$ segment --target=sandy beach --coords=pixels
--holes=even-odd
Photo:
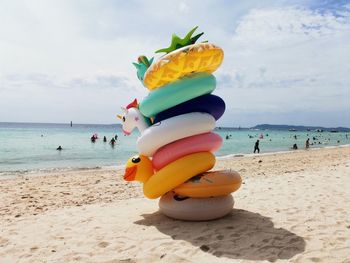
[[[149,200],[143,197],[141,185],[137,182],[127,183],[122,180],[122,170],[116,171],[112,169],[96,169],[73,171],[59,171],[20,176],[0,180],[0,262],[249,262],[264,261],[319,262],[350,262],[350,147],[335,148],[262,155],[223,158],[217,162],[216,168],[231,168],[238,171],[243,177],[243,186],[234,194],[235,208],[231,214],[221,219],[207,222],[186,222],[170,219],[157,212],[158,207],[157,200]]]

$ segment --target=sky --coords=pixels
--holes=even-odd
[[[213,94],[221,96],[226,101],[226,112],[218,122],[218,126],[250,127],[262,123],[276,124],[317,125],[328,127],[350,126],[350,1],[301,1],[287,0],[210,1],[206,0],[180,1],[163,0],[151,1],[74,0],[40,1],[0,0],[0,122],[18,122],[85,123],[108,124],[119,123],[115,115],[121,112],[120,106],[127,106],[135,97],[140,101],[148,94],[148,90],[139,82],[133,64],[139,55],[154,56],[154,50],[169,46],[172,33],[184,36],[193,26],[199,26],[198,31],[206,33],[202,38],[223,48],[225,55],[224,63],[214,74],[217,80],[217,87]]]

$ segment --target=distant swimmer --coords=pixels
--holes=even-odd
[[[95,143],[96,139],[95,136],[92,136],[91,138],[91,142]]]
[[[115,140],[118,140],[118,135],[116,133],[115,138]]]
[[[115,143],[116,142],[114,138],[112,138],[110,142],[111,146],[114,147]]]
[[[292,148],[293,150],[297,150],[298,148],[297,144],[295,143]]]
[[[107,142],[107,140],[106,136],[104,136],[103,141],[103,142]]]
[[[60,145],[56,150],[60,151],[63,150],[63,149]]]
[[[228,134],[227,136],[226,134],[226,140],[230,139],[229,138]]]
[[[306,150],[307,149],[310,147],[310,141],[309,140],[311,139],[308,138],[305,143]]]
[[[257,150],[259,154],[260,153],[259,144],[259,140],[257,140],[254,147],[254,152],[255,154]]]

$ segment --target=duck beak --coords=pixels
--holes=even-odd
[[[131,167],[127,167],[125,170],[124,176],[124,180],[129,181],[134,181],[136,176],[137,168],[137,166],[133,166]]]

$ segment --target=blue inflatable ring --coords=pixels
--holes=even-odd
[[[225,102],[219,97],[211,94],[207,94],[190,100],[175,106],[171,108],[161,112],[156,115],[154,121],[156,123],[169,118],[179,115],[194,112],[202,112],[210,114],[217,120],[222,116],[225,110]]]

